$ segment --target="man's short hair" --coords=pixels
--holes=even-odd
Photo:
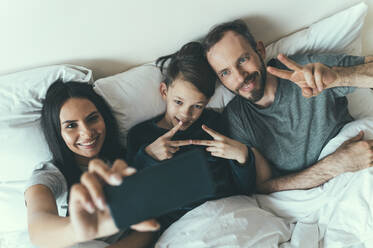
[[[206,53],[211,49],[211,47],[221,40],[225,33],[229,31],[232,31],[242,36],[248,41],[252,48],[256,51],[256,48],[257,44],[255,39],[244,21],[240,19],[239,19],[232,21],[223,23],[216,26],[207,34],[203,41],[203,45]]]

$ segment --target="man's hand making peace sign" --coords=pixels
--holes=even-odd
[[[279,69],[270,66],[267,68],[268,72],[279,78],[286,79],[291,81],[295,83],[302,89],[302,93],[304,97],[310,97],[315,96],[322,92],[323,89],[337,86],[335,83],[339,81],[338,78],[339,76],[337,72],[331,68],[323,64],[319,63],[315,63],[307,64],[303,66],[298,64],[284,55],[279,53],[278,58],[284,65],[288,67],[292,71]]]
[[[173,141],[171,140],[172,138],[180,128],[182,126],[182,122],[179,122],[179,123],[167,132],[145,148],[146,153],[155,159],[159,161],[172,158],[174,153],[178,151],[180,146],[191,145],[191,140],[183,140]]]

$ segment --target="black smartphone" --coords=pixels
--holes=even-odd
[[[109,207],[115,223],[118,228],[122,229],[145,220],[158,217],[178,209],[184,206],[213,198],[215,196],[216,190],[212,175],[208,167],[207,157],[202,149],[196,149],[186,152],[164,161],[159,165],[147,168],[123,179],[123,183],[119,186],[105,186],[104,190]]]

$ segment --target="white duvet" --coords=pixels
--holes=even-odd
[[[196,247],[258,247],[262,248],[273,247],[285,248],[290,247],[312,248],[319,247],[373,247],[373,167],[356,173],[345,173],[331,180],[322,186],[308,190],[297,190],[280,192],[267,195],[255,195],[254,197],[236,196],[208,202],[189,212],[179,220],[169,227],[157,242],[156,247],[163,248],[181,247],[185,248]],[[373,139],[373,117],[348,123],[341,131],[323,150],[320,157],[324,156],[332,152],[347,139],[356,135],[361,130],[365,130],[365,139]],[[0,248],[15,247],[33,247],[28,240],[27,230],[9,233],[0,233]],[[84,248],[102,248],[108,245],[97,240],[74,246]]]
[[[316,188],[308,190],[296,190],[279,192],[268,195],[255,195],[254,197],[236,196],[208,202],[191,211],[176,222],[162,235],[156,247],[303,247],[373,247],[373,167],[354,173],[345,173]],[[346,140],[358,134],[360,130],[365,131],[364,139],[373,139],[373,118],[367,118],[348,123],[335,138],[331,140],[321,153],[320,158],[332,152]]]

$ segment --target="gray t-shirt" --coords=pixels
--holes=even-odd
[[[257,149],[267,158],[273,167],[277,169],[274,173],[282,175],[301,170],[313,165],[317,160],[322,149],[330,139],[334,137],[344,125],[353,120],[347,109],[347,100],[345,95],[353,91],[354,87],[338,87],[324,90],[318,97],[307,98],[303,97],[300,88],[292,82],[279,78],[274,101],[271,105],[265,108],[261,108],[238,95],[228,104],[224,112],[228,125],[228,132],[231,137]],[[301,65],[310,63],[319,62],[329,66],[351,66],[364,63],[364,57],[326,54],[322,55],[297,55],[289,57]],[[271,60],[271,65],[278,68],[288,69],[277,60]]]

